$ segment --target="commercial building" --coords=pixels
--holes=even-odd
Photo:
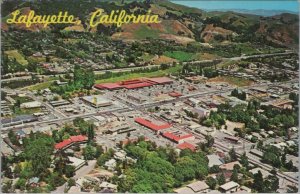
[[[28,109],[33,108],[38,108],[42,107],[42,103],[37,101],[34,101],[30,102],[23,103],[19,106],[22,108]]]
[[[174,142],[180,144],[185,142],[183,141],[191,140],[195,140],[195,137],[191,134],[185,134],[180,131],[175,131],[171,132],[166,132],[161,135],[168,139]]]
[[[158,77],[156,78],[145,78],[130,80],[123,81],[116,83],[109,83],[97,84],[93,86],[96,88],[102,90],[115,90],[124,88],[127,89],[136,89],[145,87],[149,87],[154,85],[158,85],[174,83],[172,82],[174,81],[166,77]]]
[[[164,129],[170,128],[171,126],[170,124],[158,121],[153,121],[155,122],[142,118],[139,117],[135,119],[135,122],[139,123],[139,124],[144,126],[154,131],[158,131]]]
[[[92,96],[86,96],[81,98],[83,101],[92,106],[96,108],[101,107],[109,106],[112,105],[112,102],[104,98],[99,95],[96,95]]]

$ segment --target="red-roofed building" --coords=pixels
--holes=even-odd
[[[68,139],[63,141],[59,143],[58,142],[55,146],[55,149],[62,149],[70,145],[72,142],[70,139]]]
[[[175,133],[173,132],[166,132],[162,134],[164,137],[172,141],[180,144],[187,140],[193,140],[196,138],[191,134],[178,134],[177,132],[177,135],[175,131]]]
[[[101,90],[102,89],[104,89],[111,90],[124,88],[129,89],[135,89],[144,87],[148,87],[153,85],[162,84],[169,84],[173,82],[173,80],[172,80],[167,77],[160,77],[156,78],[152,78],[138,79],[122,81],[118,83],[111,83],[95,84],[94,87]]]
[[[110,90],[119,89],[123,88],[123,87],[116,83],[104,83],[102,84],[98,84],[94,85],[95,88],[100,89],[106,89]]]
[[[144,82],[139,82],[141,83],[136,83],[127,85],[123,85],[124,88],[129,89],[134,89],[146,87],[149,87],[153,85],[152,83]]]
[[[157,77],[155,78],[146,78],[146,80],[153,82],[157,84],[169,84],[173,83],[173,80],[169,79],[171,78],[165,77]]]
[[[132,143],[139,141],[138,140],[138,138],[135,138],[131,139],[125,139],[121,141],[122,146],[124,146],[131,142]],[[144,141],[146,141],[146,142],[150,140],[148,139],[150,138],[144,137]]]
[[[156,124],[150,121],[143,118],[142,118],[139,117],[135,119],[135,122],[139,123],[139,124],[144,126],[154,131],[158,131],[164,129],[170,128],[172,126],[168,123],[164,123],[159,125],[160,124]]]
[[[182,96],[182,94],[178,92],[172,91],[174,92],[170,92],[169,95],[169,96],[174,97],[178,97]]]
[[[177,144],[177,148],[182,149],[180,150],[189,149],[194,152],[196,149],[197,148],[193,145],[189,143],[185,142],[183,143],[182,143],[178,145]]]
[[[81,135],[76,135],[78,136],[71,136],[70,139],[72,142],[81,142],[86,141],[89,139],[85,136]]]
[[[62,142],[55,144],[55,149],[60,150],[65,149],[72,145],[76,143],[83,143],[87,141],[89,139],[85,136],[81,135],[76,135],[78,136],[72,136],[68,139],[67,140],[63,140]]]

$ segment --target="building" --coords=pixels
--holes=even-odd
[[[136,89],[145,87],[149,87],[154,85],[158,85],[174,83],[172,82],[174,81],[166,77],[158,77],[156,78],[145,78],[130,80],[123,81],[116,83],[109,83],[97,84],[93,86],[97,89],[104,90],[108,90],[127,89]]]
[[[32,108],[38,108],[42,107],[42,103],[41,103],[37,101],[34,101],[30,102],[26,102],[21,104],[20,107],[21,108],[29,109]]]
[[[175,98],[182,96],[182,94],[178,92],[174,91],[167,94],[172,97],[177,97]]]
[[[200,193],[198,192],[204,193],[208,191],[209,187],[204,181],[197,181],[192,183],[186,186],[191,189],[196,193]]]
[[[96,95],[92,96],[86,96],[81,98],[83,101],[92,106],[96,108],[100,107],[111,106],[112,104],[112,102],[104,98],[99,95]]]
[[[233,171],[235,165],[237,165],[241,167],[241,163],[240,165],[239,161],[234,161],[236,162],[232,162],[224,164],[223,164],[219,166],[221,170],[229,171]]]
[[[195,137],[191,134],[187,134],[180,131],[175,131],[171,132],[166,132],[162,134],[162,136],[176,143],[181,144],[188,140],[195,140]]]
[[[207,193],[209,190],[209,186],[203,181],[198,181],[191,183],[184,187],[177,189],[174,190],[175,193],[183,194],[190,193]]]
[[[222,165],[224,163],[222,159],[217,155],[213,154],[209,155],[207,155],[207,157],[209,161],[208,165],[209,167],[218,166]]]
[[[67,148],[75,144],[78,144],[87,142],[88,138],[86,136],[80,135],[76,135],[78,136],[71,136],[70,138],[63,141],[59,143],[55,144],[55,149],[58,150],[62,150]]]
[[[126,125],[122,125],[114,128],[109,128],[107,132],[109,134],[115,135],[119,134],[126,133],[137,130],[135,128],[131,128],[129,125],[125,124]]]
[[[87,164],[87,163],[86,161],[75,157],[71,157],[69,156],[68,158],[71,163],[70,164],[75,167],[75,170],[77,170],[81,168],[83,166]]]
[[[66,100],[60,100],[56,101],[51,101],[50,104],[54,107],[62,106],[70,104],[70,102]]]
[[[255,174],[256,174],[260,171],[262,174],[263,178],[267,178],[270,174],[271,175],[269,172],[258,167],[256,168],[255,168],[248,171],[254,175]]]
[[[194,145],[187,142],[183,142],[185,143],[182,143],[178,145],[177,144],[177,148],[181,150],[188,149],[189,149],[194,152],[195,150],[196,152],[196,146],[194,146]]]
[[[239,184],[233,181],[231,181],[229,182],[224,184],[219,187],[219,189],[222,191],[220,192],[229,193],[237,192],[240,186]]]
[[[154,131],[158,131],[164,129],[170,128],[172,126],[168,123],[166,123],[158,121],[152,121],[139,117],[135,119],[135,122],[139,123],[139,124],[148,128]]]

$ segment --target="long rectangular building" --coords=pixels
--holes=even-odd
[[[138,118],[135,119],[135,122],[139,123],[139,124],[144,126],[154,131],[157,131],[169,128],[172,126],[168,123],[164,123],[160,122],[161,123],[156,123],[146,119],[138,117]]]
[[[174,81],[167,77],[159,77],[155,78],[145,78],[130,80],[123,81],[115,83],[111,83],[95,84],[94,87],[101,90],[108,90],[127,89],[136,89],[145,87],[149,87],[154,85],[169,84],[174,83],[172,82]]]

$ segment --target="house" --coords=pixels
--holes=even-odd
[[[270,174],[271,175],[269,172],[258,167],[256,168],[255,168],[248,171],[254,175],[255,174],[256,174],[260,171],[262,174],[263,178],[267,178]]]
[[[230,193],[237,192],[240,186],[239,184],[233,181],[231,181],[229,182],[224,184],[219,187],[220,191],[226,193]]]
[[[105,193],[108,193],[108,191],[113,192],[117,192],[117,185],[107,182],[103,182],[99,185],[102,190],[105,190]]]
[[[198,181],[194,182],[186,186],[187,187],[191,189],[196,193],[200,193],[198,192],[204,193],[208,191],[209,187],[204,181]]]
[[[17,131],[16,134],[19,139],[23,139],[22,138],[26,137],[26,133],[24,131],[20,129],[20,130]]]
[[[244,191],[248,193],[251,193],[251,189],[245,186],[241,186],[240,189],[242,191]]]
[[[194,182],[184,187],[179,188],[174,190],[175,193],[183,194],[190,193],[207,193],[209,190],[209,186],[203,181],[198,181]]]
[[[37,177],[33,177],[29,179],[28,184],[29,185],[32,187],[36,187],[39,186],[39,178]]]
[[[71,165],[75,167],[75,170],[77,170],[81,168],[83,166],[87,164],[87,163],[86,161],[75,157],[71,157],[69,156],[68,158],[71,163]]]
[[[217,165],[215,166],[219,166],[223,164],[224,163],[222,159],[217,155],[213,154],[209,155],[207,155],[207,157],[209,161],[208,166],[211,167]]]
[[[126,158],[126,152],[122,150],[121,151],[115,152],[114,157],[117,161],[118,160],[124,161]]]
[[[116,166],[116,160],[114,159],[110,159],[109,161],[105,162],[104,166],[109,170],[114,170]]]
[[[241,163],[240,165],[239,161],[236,161],[232,162],[229,163],[223,164],[220,166],[219,165],[220,169],[228,171],[232,171],[233,170],[235,165],[237,165],[241,167]]]

